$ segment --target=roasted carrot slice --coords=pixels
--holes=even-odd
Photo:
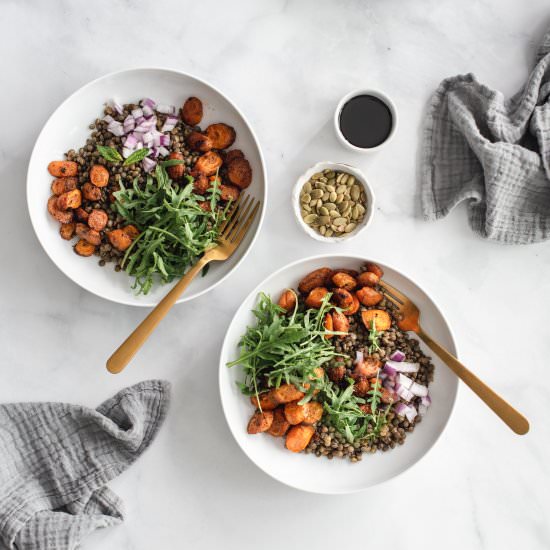
[[[71,222],[72,223],[65,224],[61,224],[60,229],[60,235],[62,239],[67,240],[71,240],[74,235],[75,231],[75,224]]]
[[[247,188],[252,183],[252,170],[249,162],[244,158],[238,158],[231,161],[227,166],[227,176],[230,182],[241,189]]]
[[[315,428],[310,425],[303,425],[294,426],[288,431],[285,445],[290,451],[298,453],[304,450],[308,445],[315,432]]]
[[[373,321],[376,330],[381,332],[388,330],[391,326],[391,318],[388,312],[382,310],[374,309],[362,311],[361,316],[363,323],[367,329],[372,330],[373,326]]]
[[[71,190],[76,189],[78,181],[77,177],[64,177],[62,178],[57,178],[52,182],[51,189],[52,193],[58,196],[66,192]]]
[[[91,183],[97,187],[104,187],[108,185],[109,179],[109,173],[107,169],[103,166],[98,164],[99,165],[93,165],[91,169],[89,175]]]
[[[78,173],[78,163],[71,161],[51,161],[48,166],[48,170],[51,175],[55,177],[75,177]]]
[[[222,164],[222,158],[216,152],[210,151],[199,157],[194,166],[194,169],[203,174],[207,176],[214,175],[221,166]]]
[[[74,250],[78,255],[88,257],[94,254],[96,248],[94,245],[83,239],[80,239],[74,247]]]
[[[208,126],[205,133],[211,141],[213,149],[225,149],[231,146],[235,140],[236,136],[236,133],[233,127],[223,123],[216,123]]]
[[[108,215],[104,210],[100,209],[94,209],[89,215],[87,221],[89,227],[97,231],[103,230],[106,226],[108,222]]]
[[[203,115],[203,106],[201,100],[195,97],[189,97],[185,102],[182,108],[181,115],[183,121],[187,124],[191,126],[196,126],[201,122]]]
[[[63,211],[80,207],[82,202],[82,195],[80,189],[73,189],[62,194],[58,197],[56,205],[58,209]]]

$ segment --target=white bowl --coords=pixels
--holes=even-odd
[[[364,261],[375,261],[385,270],[385,279],[409,296],[419,307],[422,313],[422,323],[427,332],[455,355],[457,355],[455,341],[447,321],[437,306],[423,290],[399,270],[370,258],[348,255],[322,255],[308,258],[289,264],[272,274],[248,295],[236,313],[228,329],[222,348],[219,375],[221,401],[229,427],[238,444],[251,461],[273,478],[294,488],[314,493],[337,494],[357,492],[393,478],[407,470],[422,458],[436,442],[447,424],[454,406],[459,380],[442,362],[422,346],[433,359],[435,367],[434,381],[430,385],[432,404],[419,425],[408,435],[404,444],[384,453],[380,452],[365,456],[361,462],[353,464],[347,460],[318,458],[313,455],[295,454],[285,449],[282,438],[275,438],[266,434],[248,435],[246,430],[248,421],[253,411],[249,399],[242,394],[236,384],[243,374],[240,367],[227,368],[226,363],[238,358],[238,343],[247,326],[252,325],[254,321],[251,309],[255,306],[258,293],[264,291],[276,299],[284,288],[297,286],[300,279],[313,270],[324,266],[338,268],[358,268]]]
[[[364,153],[369,153],[377,151],[389,143],[396,133],[398,124],[398,116],[396,107],[391,98],[381,91],[372,89],[359,89],[346,94],[339,102],[336,108],[334,116],[334,127],[338,139],[344,146],[353,151]],[[368,148],[359,147],[354,145],[347,140],[341,131],[339,122],[340,114],[344,105],[353,98],[362,95],[370,95],[379,99],[388,106],[392,115],[392,128],[386,140],[377,146]]]
[[[299,177],[292,191],[292,201],[295,217],[299,226],[311,237],[318,241],[330,243],[337,243],[347,241],[355,237],[366,229],[371,222],[374,211],[375,198],[374,193],[363,173],[357,168],[347,164],[324,161],[316,164]],[[301,216],[300,201],[300,193],[305,183],[310,179],[312,175],[326,169],[343,171],[353,175],[364,187],[367,200],[367,207],[363,219],[353,232],[344,235],[339,237],[325,237],[305,223]]]
[[[46,207],[52,179],[47,170],[49,161],[64,158],[65,150],[82,148],[89,134],[88,125],[101,115],[104,103],[113,99],[123,103],[149,97],[166,104],[181,105],[188,96],[197,96],[203,101],[205,112],[201,127],[216,122],[226,122],[235,128],[237,137],[234,147],[242,149],[252,166],[253,181],[247,192],[262,201],[261,211],[243,242],[231,259],[224,262],[214,262],[206,276],[196,278],[178,302],[188,301],[212,289],[224,280],[246,256],[258,233],[264,217],[267,195],[265,165],[257,138],[242,113],[224,94],[213,86],[193,76],[179,71],[159,68],[139,68],[112,73],[91,82],[72,94],[49,118],[37,139],[29,164],[27,180],[27,201],[32,224],[39,240],[47,254],[63,273],[83,288],[103,298],[126,305],[155,306],[173,285],[156,284],[149,294],[137,296],[131,288],[133,279],[122,272],[116,273],[110,263],[103,267],[97,266],[97,257],[81,258],[74,253],[70,244],[59,237],[59,225],[48,213]]]

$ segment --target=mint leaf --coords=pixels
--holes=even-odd
[[[142,160],[148,155],[150,150],[147,148],[143,148],[138,150],[133,153],[123,162],[123,166],[127,166],[133,164],[134,164]]]
[[[97,149],[100,154],[108,161],[113,163],[115,162],[119,162],[123,160],[123,158],[119,152],[115,148],[99,145],[97,145]]]

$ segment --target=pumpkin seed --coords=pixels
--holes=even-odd
[[[344,217],[338,217],[333,220],[333,224],[337,226],[345,225],[347,224],[349,220]]]
[[[310,193],[312,189],[312,185],[310,181],[309,181],[305,183],[302,189],[302,192],[305,193]]]
[[[335,187],[333,185],[327,184],[326,186],[326,190],[329,192],[333,192],[335,191]]]
[[[350,174],[348,174],[348,179],[346,183],[349,186],[354,185],[356,180],[355,177]]]
[[[311,208],[308,204],[306,205],[302,205],[302,211],[311,212]]]
[[[359,209],[357,204],[353,207],[351,216],[353,220],[357,220],[361,214],[360,213]]]
[[[326,230],[326,226],[325,225],[321,225],[319,229],[319,231],[321,235],[325,235]]]
[[[312,189],[311,195],[310,193],[312,199],[318,199],[322,197],[323,195],[324,194],[322,190],[318,189],[314,189],[313,191]]]
[[[329,211],[337,208],[335,204],[330,202],[327,202],[323,204]]]
[[[336,204],[340,204],[344,199],[344,195],[342,194],[337,194],[336,203]]]
[[[329,214],[331,218],[335,218],[340,217],[340,213],[336,210],[331,210],[329,213]]]
[[[344,229],[345,233],[349,233],[353,231],[356,227],[356,223],[348,223],[350,224],[346,225]]]
[[[311,197],[308,193],[304,193],[303,195],[302,193],[301,199],[300,199],[302,203],[308,203],[311,201]]]
[[[322,199],[325,203],[328,200],[330,195],[328,191],[325,191],[322,197]]]
[[[305,223],[310,224],[312,224],[315,220],[316,222],[318,218],[316,214],[315,214],[312,213],[307,215],[303,218]]]
[[[316,180],[322,177],[324,175],[320,172],[318,173],[316,173],[311,176],[311,179]]]
[[[336,188],[336,192],[339,194],[344,194],[346,192],[347,188],[345,185],[340,185]]]
[[[356,185],[352,185],[350,193],[351,197],[354,201],[358,201],[360,197],[361,193],[360,187]]]
[[[330,229],[326,229],[325,233],[325,237],[330,237],[334,234],[333,233],[332,229],[328,228]]]
[[[341,180],[340,179],[340,183],[345,184],[348,180],[349,175],[345,173],[344,174]]]
[[[343,177],[344,173],[342,172],[341,172],[337,175],[336,180],[337,181],[335,182],[340,183]]]
[[[328,216],[329,214],[329,210],[325,207],[327,206],[321,206],[319,209],[319,213],[324,216]]]
[[[342,212],[347,209],[350,203],[349,201],[342,201],[342,202],[338,204],[338,208],[340,212]]]
[[[335,202],[337,198],[337,195],[335,191],[331,191],[329,197],[331,202]]]
[[[319,223],[324,226],[329,223],[331,219],[329,215],[325,215],[327,216],[320,216],[319,219]]]

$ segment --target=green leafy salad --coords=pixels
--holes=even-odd
[[[249,326],[239,342],[240,354],[235,361],[228,363],[228,367],[241,366],[245,375],[239,385],[243,394],[256,397],[259,403],[259,393],[279,386],[284,383],[293,384],[306,395],[298,404],[305,404],[313,398],[321,403],[324,409],[323,422],[332,426],[351,443],[360,439],[378,436],[382,427],[386,424],[389,408],[379,408],[381,394],[379,380],[364,398],[354,394],[354,379],[347,379],[340,385],[331,382],[326,375],[320,376],[316,370],[335,357],[348,357],[337,353],[327,334],[342,335],[324,328],[325,315],[331,310],[342,311],[330,303],[331,293],[325,294],[320,309],[303,309],[297,304],[289,315],[284,309],[275,303],[265,294],[261,293],[256,307],[253,311],[256,321],[254,326]]]
[[[187,184],[175,184],[169,176],[165,168],[183,162],[178,160],[170,160],[157,164],[154,175],[147,175],[145,185],[139,185],[136,177],[131,187],[125,188],[121,183],[121,189],[114,193],[115,198],[114,207],[120,216],[137,227],[140,233],[125,253],[122,264],[125,271],[136,279],[133,287],[139,293],[147,294],[158,277],[164,284],[180,277],[209,249],[215,246],[221,224],[224,220],[229,203],[223,209],[219,207],[220,195],[217,178],[204,197],[193,192],[193,177],[186,176]]]

